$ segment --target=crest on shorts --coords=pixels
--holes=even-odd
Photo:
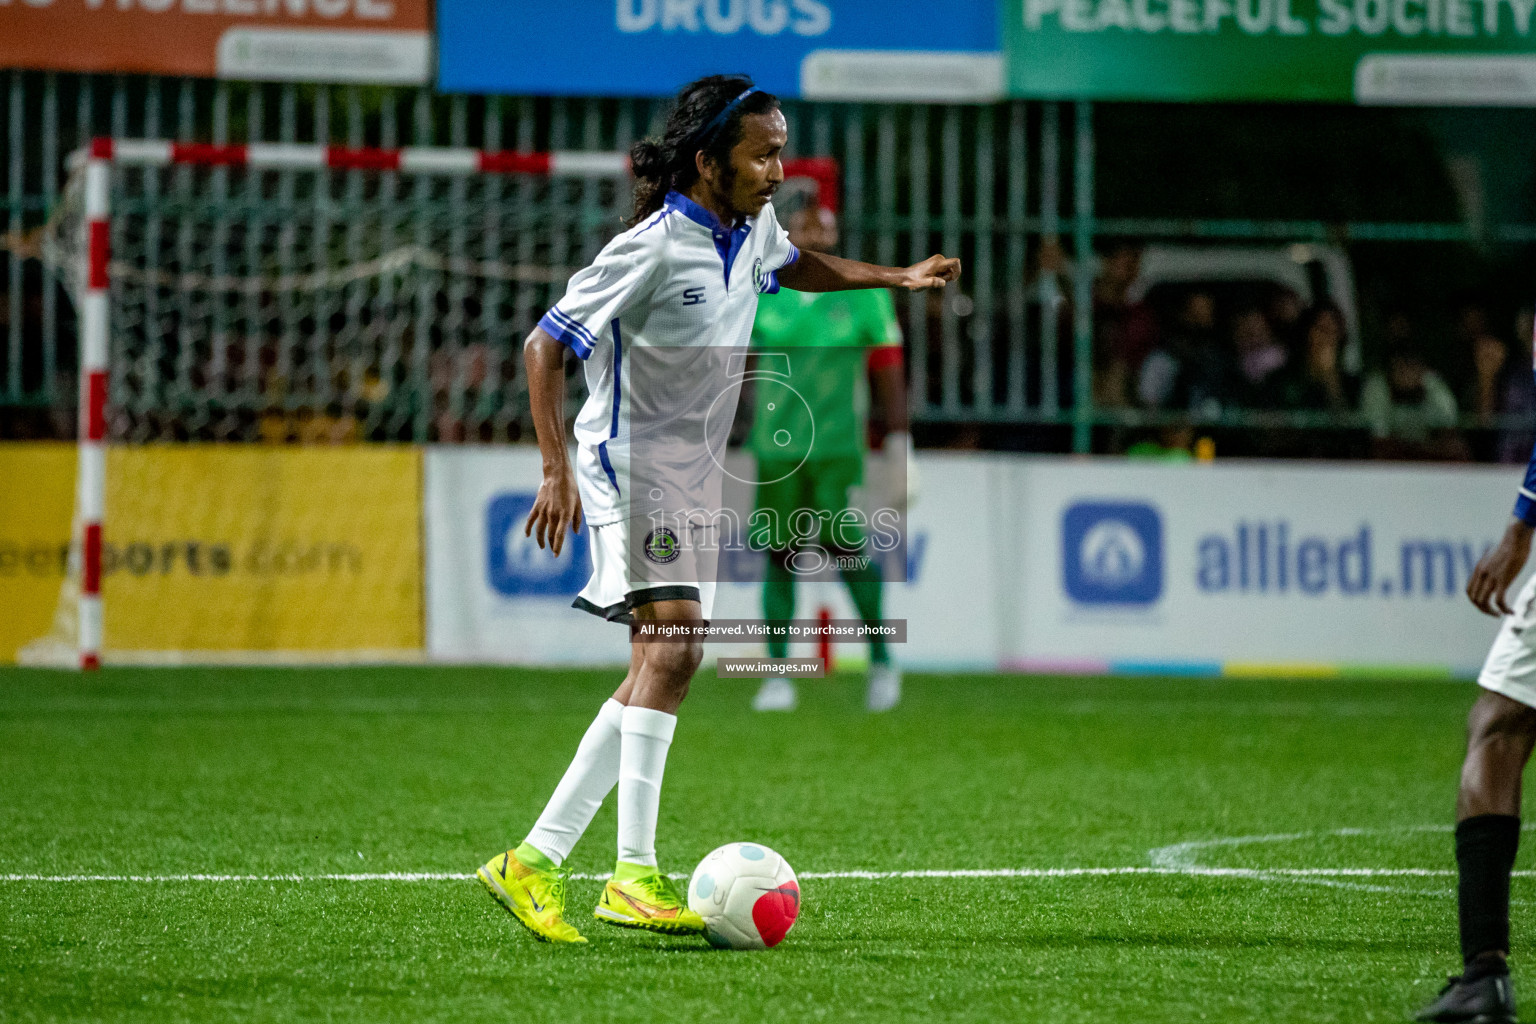
[[[668,564],[679,558],[680,550],[677,535],[668,527],[658,527],[648,534],[644,543],[644,553],[647,558],[656,564]]]

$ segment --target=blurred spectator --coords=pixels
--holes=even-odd
[[[1516,315],[1514,357],[1509,360],[1508,370],[1504,375],[1504,386],[1500,410],[1504,415],[1520,415],[1536,419],[1536,381],[1532,374],[1533,346],[1536,342],[1536,310],[1525,308]],[[1499,462],[1521,464],[1528,461],[1536,444],[1536,434],[1528,429],[1506,429],[1499,433],[1495,456]]]
[[[1239,312],[1232,321],[1232,338],[1235,357],[1233,379],[1226,404],[1245,409],[1271,409],[1280,406],[1283,396],[1284,370],[1289,359],[1289,352],[1276,336],[1266,315],[1258,307],[1249,307]]]
[[[1464,296],[1457,304],[1452,338],[1453,350],[1459,358],[1474,359],[1475,343],[1480,338],[1496,336],[1486,304],[1477,298]]]
[[[1502,401],[1504,376],[1508,369],[1509,353],[1506,343],[1493,328],[1486,306],[1474,298],[1464,298],[1457,306],[1451,351],[1457,363],[1458,377],[1464,384],[1460,395],[1463,411],[1483,417],[1496,416]]]
[[[1138,376],[1137,399],[1148,408],[1202,408],[1219,399],[1226,374],[1223,349],[1217,332],[1216,304],[1211,294],[1200,289],[1186,294],[1165,337],[1143,360]]]
[[[1468,412],[1481,417],[1492,417],[1500,413],[1503,402],[1505,378],[1510,367],[1509,350],[1503,339],[1491,333],[1482,333],[1471,339],[1472,378],[1465,391],[1464,402]]]
[[[1458,330],[1458,341],[1470,363],[1470,370],[1462,394],[1462,409],[1489,424],[1503,409],[1507,380],[1512,361],[1505,340],[1487,329],[1486,321],[1479,318],[1476,323],[1462,325],[1471,328],[1464,333]],[[1478,429],[1469,437],[1469,445],[1474,457],[1480,460],[1492,460],[1497,449],[1499,438],[1496,432]]]
[[[1300,349],[1308,311],[1301,296],[1294,290],[1286,286],[1277,284],[1273,288],[1265,304],[1265,315],[1275,336],[1289,353],[1296,354]]]
[[[1361,397],[1361,411],[1371,424],[1373,457],[1389,459],[1420,459],[1463,460],[1468,457],[1467,447],[1455,430],[1459,410],[1454,395],[1442,377],[1428,366],[1415,346],[1400,341],[1389,353],[1383,370],[1374,373],[1366,380]]]
[[[1355,384],[1342,372],[1340,358],[1346,332],[1344,316],[1341,309],[1330,300],[1325,300],[1305,311],[1298,324],[1300,349],[1283,382],[1283,405],[1288,409],[1349,413],[1355,406]]]
[[[1095,403],[1101,407],[1122,407],[1130,404],[1131,393],[1144,360],[1157,342],[1157,323],[1151,311],[1143,302],[1131,302],[1128,297],[1131,287],[1140,275],[1144,243],[1135,239],[1109,239],[1103,246],[1093,290],[1094,333]]]
[[[1298,321],[1298,350],[1285,372],[1281,383],[1282,407],[1288,410],[1346,415],[1355,409],[1358,393],[1357,382],[1342,371],[1341,352],[1347,334],[1342,310],[1330,300],[1324,300],[1307,309]],[[1279,457],[1342,459],[1360,454],[1356,433],[1346,429],[1308,428],[1271,431],[1259,446],[1260,453]]]

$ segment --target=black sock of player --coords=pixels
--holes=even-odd
[[[1509,946],[1509,918],[1510,878],[1519,841],[1520,821],[1518,816],[1488,814],[1462,820],[1456,827],[1456,854],[1459,872],[1459,920],[1462,954],[1467,970],[1480,975],[1492,973],[1502,958],[1479,956],[1488,953],[1507,953]]]

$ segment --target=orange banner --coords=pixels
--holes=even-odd
[[[261,80],[323,81],[389,84],[421,84],[431,76],[430,0],[0,0],[0,66],[86,72],[119,72]]]

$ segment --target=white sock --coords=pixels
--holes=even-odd
[[[590,823],[601,804],[618,780],[620,765],[621,729],[626,709],[624,705],[611,698],[605,702],[580,742],[574,758],[526,840],[558,866],[565,860]]]
[[[631,706],[624,709],[622,730],[623,736],[619,762],[618,803],[618,860],[631,863],[657,867],[655,848],[660,794],[667,753],[675,730],[676,716],[652,709]]]

